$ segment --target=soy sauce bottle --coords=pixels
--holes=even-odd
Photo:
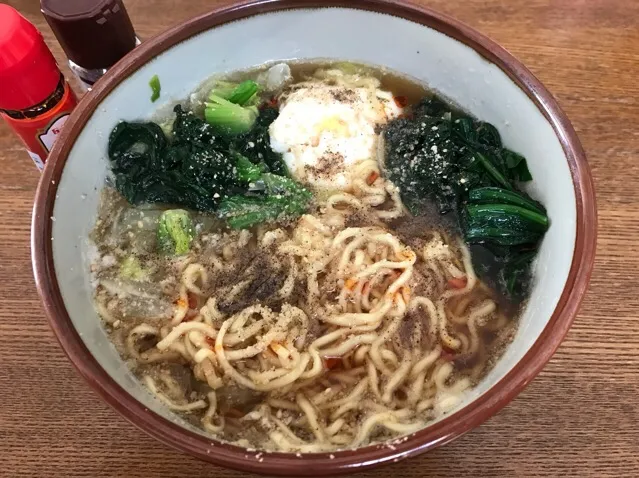
[[[41,11],[67,56],[69,67],[80,81],[85,90],[91,90],[94,84],[98,80],[118,61],[139,44],[132,24],[122,0],[41,0]]]

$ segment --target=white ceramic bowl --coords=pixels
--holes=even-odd
[[[327,475],[403,458],[444,443],[476,426],[506,404],[536,375],[558,346],[570,325],[587,286],[595,251],[596,218],[593,188],[584,153],[570,124],[550,94],[518,61],[496,44],[455,20],[428,10],[377,0],[308,2],[259,2],[220,10],[198,17],[146,42],[115,66],[82,101],[68,122],[47,163],[37,196],[33,222],[32,248],[37,282],[51,325],[70,359],[101,396],[132,422],[164,442],[212,462],[246,470],[294,475]],[[106,150],[109,133],[118,121],[148,119],[161,104],[186,97],[199,83],[213,74],[247,68],[276,60],[319,59],[349,60],[384,66],[417,79],[498,128],[506,146],[526,156],[534,179],[529,191],[547,207],[552,224],[542,244],[534,269],[534,285],[529,305],[524,312],[515,338],[495,367],[454,412],[394,448],[371,446],[354,451],[300,457],[290,454],[264,454],[261,461],[240,448],[217,443],[162,406],[132,375],[108,340],[93,306],[86,259],[88,234],[94,224],[99,195],[108,171]],[[151,104],[148,80],[156,73],[162,81],[161,102]],[[313,3],[333,6],[315,10]]]

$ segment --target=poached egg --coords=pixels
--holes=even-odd
[[[376,159],[379,127],[402,113],[402,108],[396,104],[391,93],[377,88],[365,87],[354,87],[330,84],[319,81],[307,83],[287,93],[281,98],[279,116],[271,125],[269,131],[272,150],[282,154],[289,171],[295,179],[316,189],[338,190],[347,191],[352,187],[352,167],[366,160]]]

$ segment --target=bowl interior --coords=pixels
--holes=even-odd
[[[528,160],[534,180],[529,187],[529,192],[547,206],[552,225],[544,240],[534,268],[534,285],[530,301],[523,314],[517,335],[503,356],[481,384],[468,394],[458,408],[462,408],[486,393],[518,363],[539,337],[553,313],[568,277],[575,246],[576,228],[576,200],[570,168],[562,146],[551,124],[527,95],[498,67],[490,63],[468,46],[432,28],[396,16],[349,8],[330,8],[315,10],[301,8],[255,15],[214,28],[192,37],[165,51],[117,85],[92,114],[70,151],[59,185],[53,211],[52,236],[53,259],[59,287],[71,321],[90,352],[109,375],[130,394],[150,409],[199,433],[153,398],[132,375],[107,338],[92,303],[87,261],[89,250],[87,236],[94,223],[100,190],[107,174],[106,148],[110,131],[119,120],[136,120],[150,117],[161,104],[184,98],[209,75],[251,67],[275,60],[324,58],[357,61],[386,67],[414,78],[449,98],[479,118],[496,125],[506,146],[524,155]],[[163,84],[160,103],[151,103],[148,81],[156,73]]]

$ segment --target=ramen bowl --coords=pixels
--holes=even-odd
[[[570,327],[585,292],[593,264],[596,238],[596,216],[593,184],[583,150],[570,123],[545,87],[503,48],[466,25],[431,10],[398,2],[376,0],[320,1],[259,1],[229,7],[199,16],[143,43],[114,67],[78,105],[50,155],[37,193],[32,226],[32,251],[35,276],[51,327],[75,367],[101,397],[132,423],[167,445],[216,464],[246,471],[295,476],[334,475],[408,458],[445,444],[482,423],[512,400],[548,362]],[[161,104],[184,98],[211,74],[247,69],[276,60],[320,59],[352,61],[385,67],[420,81],[480,119],[495,124],[506,146],[526,156],[534,180],[527,189],[546,206],[552,224],[545,237],[534,265],[532,291],[515,337],[494,367],[454,410],[418,431],[388,444],[318,454],[264,453],[219,442],[170,411],[135,378],[108,339],[94,306],[87,258],[89,254],[88,236],[95,223],[100,191],[108,174],[107,141],[117,121],[150,118]],[[161,79],[161,102],[150,102],[149,79],[155,74]]]

